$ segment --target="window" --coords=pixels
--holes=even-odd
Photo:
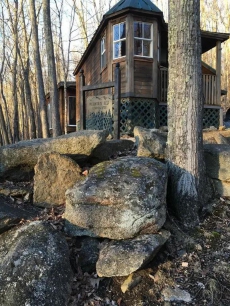
[[[70,96],[68,100],[69,104],[68,102],[68,125],[71,126],[76,126],[76,97],[72,96]]]
[[[101,40],[101,69],[103,69],[106,65],[106,42],[105,35]]]
[[[152,54],[152,24],[141,22],[134,22],[134,55],[145,57],[153,57]]]
[[[126,55],[126,24],[124,23],[120,23],[113,26],[113,57],[114,59],[122,57]]]

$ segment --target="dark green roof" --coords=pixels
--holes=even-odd
[[[117,4],[112,7],[105,15],[107,16],[125,9],[129,9],[129,8],[141,10],[146,11],[154,12],[158,13],[162,13],[162,11],[149,0],[120,0]]]

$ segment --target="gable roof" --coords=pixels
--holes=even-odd
[[[119,11],[130,8],[135,9],[153,12],[157,13],[161,13],[162,11],[155,5],[149,0],[121,0],[111,8],[105,15],[106,16],[110,15]]]

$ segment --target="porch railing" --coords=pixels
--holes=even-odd
[[[221,101],[217,101],[216,90],[216,75],[203,74],[203,92],[205,100],[204,104],[211,105],[220,105]],[[159,92],[160,98],[160,102],[162,103],[166,103],[167,101],[168,81],[168,69],[164,67],[160,68],[160,94]]]

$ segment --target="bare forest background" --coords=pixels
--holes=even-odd
[[[0,145],[9,144],[20,140],[37,138],[49,136],[47,109],[45,101],[45,93],[51,92],[55,103],[56,92],[55,83],[73,81],[73,71],[97,28],[104,14],[118,1],[112,0],[1,0],[0,7]],[[201,0],[201,29],[209,31],[230,33],[230,0]],[[222,44],[222,88],[228,91],[227,95],[222,98],[222,105],[225,112],[230,106],[230,39]],[[60,134],[57,104],[54,103],[52,125],[55,136]],[[203,55],[202,59],[210,66],[215,67],[215,48]],[[168,18],[168,0],[157,0],[153,1],[163,12],[166,23]]]

